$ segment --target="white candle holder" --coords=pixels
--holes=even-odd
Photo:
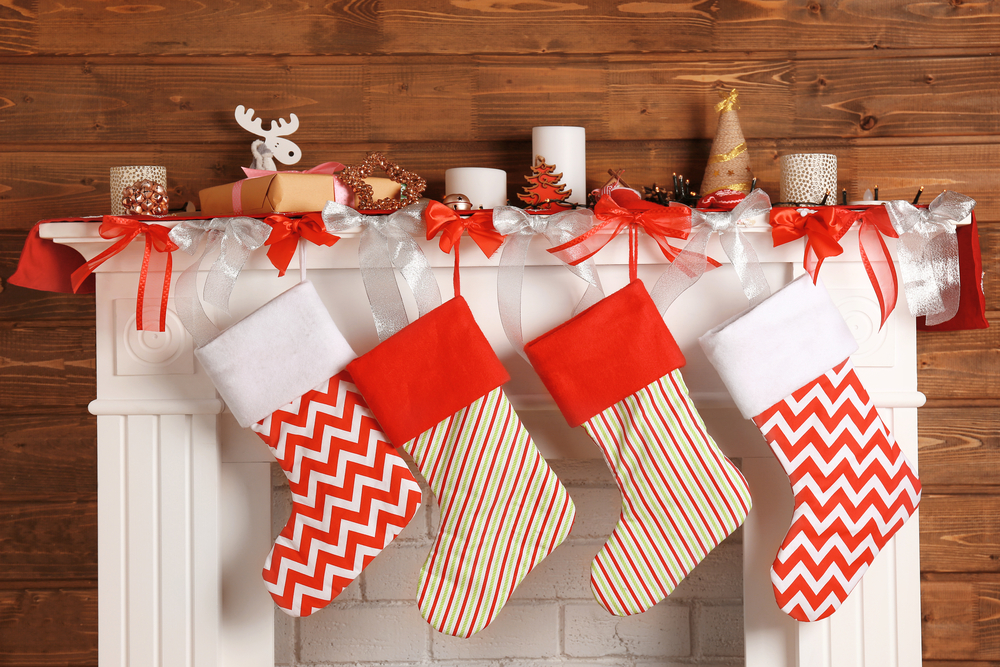
[[[826,203],[835,204],[837,199],[837,156],[832,154],[788,154],[780,157],[781,176],[780,187],[780,201],[787,202],[821,204],[826,193],[831,194]]]

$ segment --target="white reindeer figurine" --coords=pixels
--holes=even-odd
[[[261,118],[254,118],[254,109],[246,109],[242,104],[235,109],[235,117],[239,125],[250,132],[263,138],[252,142],[251,149],[254,160],[251,168],[272,171],[276,171],[275,160],[286,165],[296,164],[301,159],[301,150],[295,143],[284,137],[293,133],[298,129],[299,123],[296,115],[292,113],[288,122],[283,119],[272,120],[269,131],[263,130]]]

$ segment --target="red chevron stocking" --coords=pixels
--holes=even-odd
[[[418,578],[417,602],[422,616],[439,632],[466,638],[487,626],[495,618],[523,578],[567,537],[576,512],[567,492],[538,451],[500,387],[509,377],[475,322],[466,302],[459,296],[423,316],[347,366],[391,440],[411,455],[440,503],[441,520],[438,535]]]
[[[293,616],[306,616],[326,606],[394,539],[415,515],[422,495],[406,464],[388,442],[344,368],[355,355],[330,318],[311,283],[304,281],[271,301],[195,352],[241,426],[250,426],[264,440],[289,479],[293,503],[292,514],[266,559],[263,574],[267,588],[280,609]]]
[[[622,616],[646,611],[669,594],[711,550],[743,523],[752,503],[744,477],[717,447],[689,396],[679,368],[686,362],[641,281],[634,282],[525,346],[526,353],[571,426],[583,425],[605,455],[622,495],[622,511],[617,527],[591,565],[591,587],[597,601],[613,614]]]
[[[802,622],[823,619],[836,611],[861,579],[874,558],[919,506],[921,487],[914,470],[881,419],[848,359],[858,346],[821,282],[816,286],[804,275],[756,307],[704,335],[700,342],[733,396],[744,417],[754,419],[790,479],[794,496],[793,520],[770,571],[777,604],[785,613]]]

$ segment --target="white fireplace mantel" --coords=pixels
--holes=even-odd
[[[99,492],[99,654],[101,665],[273,666],[273,605],[260,580],[262,557],[270,549],[270,453],[254,434],[239,428],[193,356],[192,340],[171,311],[164,334],[134,331],[135,294],[143,244],[136,242],[97,269],[97,397],[90,410],[98,416]],[[748,667],[916,667],[921,661],[918,517],[912,518],[886,547],[842,608],[829,619],[811,624],[796,622],[779,611],[773,599],[768,568],[791,520],[792,494],[786,477],[757,429],[739,416],[722,383],[696,343],[699,335],[747,307],[733,269],[726,264],[707,274],[672,305],[665,319],[688,360],[683,373],[710,430],[728,456],[739,459],[755,501],[744,530],[744,619]],[[844,255],[826,260],[821,275],[861,346],[853,361],[881,414],[910,460],[917,462],[917,409],[925,399],[916,389],[915,323],[902,298],[885,327],[879,330],[879,307],[860,261],[855,230],[843,238]],[[578,429],[570,432],[532,370],[511,348],[503,334],[496,304],[496,256],[490,261],[466,238],[462,246],[462,293],[513,379],[504,387],[546,457],[595,458],[601,454]],[[357,238],[348,236],[332,248],[309,247],[308,272],[336,323],[359,354],[378,343],[357,264]],[[530,339],[569,317],[585,286],[546,252],[540,238],[530,250],[524,288],[525,340]],[[299,280],[295,262],[281,279],[260,250],[256,251],[239,278],[231,300],[231,318],[208,309],[220,326],[237,321]],[[773,249],[767,226],[747,228],[773,292],[803,272],[801,241]],[[41,235],[72,246],[90,259],[110,244],[98,236],[96,222],[43,224]],[[627,283],[627,243],[617,238],[596,257],[607,293]],[[446,299],[451,295],[451,257],[440,252],[434,242],[421,242]],[[640,275],[650,286],[664,266],[654,243],[642,239]],[[192,260],[175,252],[175,276]],[[714,238],[709,253],[725,262],[725,255]],[[400,280],[410,317],[416,310]]]

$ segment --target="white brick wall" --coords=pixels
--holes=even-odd
[[[436,632],[421,617],[415,603],[417,575],[433,541],[438,511],[430,490],[424,486],[424,506],[407,528],[332,605],[306,619],[293,619],[276,610],[275,664],[293,666],[419,667],[433,665],[460,665],[464,667],[526,667],[538,665],[563,665],[637,667],[721,666],[743,664],[742,551],[739,532],[714,550],[669,597],[644,614],[619,619],[607,613],[591,596],[589,580],[590,563],[617,522],[622,499],[603,460],[586,460],[553,460],[549,462],[568,489],[577,507],[577,519],[569,539],[527,576],[498,617],[488,628],[469,639],[459,639]],[[274,465],[273,534],[278,534],[290,512],[290,501],[283,473]]]

